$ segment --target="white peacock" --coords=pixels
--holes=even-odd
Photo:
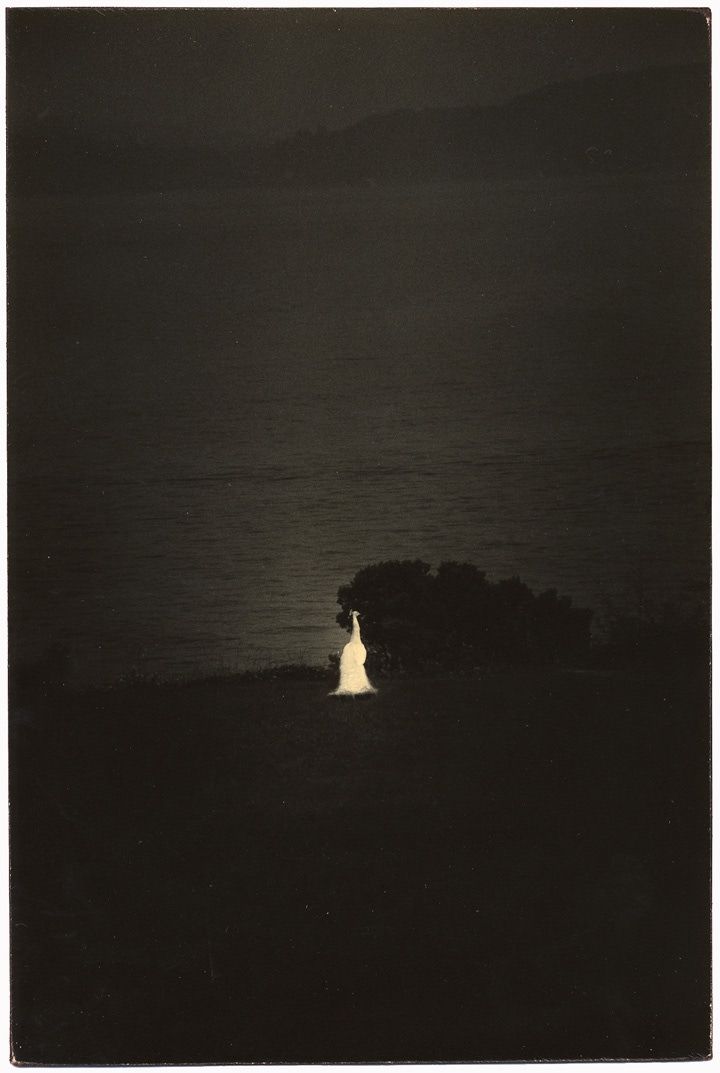
[[[353,695],[375,693],[376,689],[370,683],[365,670],[365,664],[367,653],[361,637],[358,611],[351,611],[352,631],[350,641],[344,646],[340,660],[340,681],[338,687],[331,695]]]

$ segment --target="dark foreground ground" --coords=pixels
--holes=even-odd
[[[505,673],[473,681],[393,681],[375,697],[356,701],[328,698],[326,682],[214,682],[185,686],[142,686],[15,707],[11,754],[14,1052],[20,1062],[56,1063],[564,1059],[702,1057],[709,1051],[709,786],[707,686],[700,676]]]

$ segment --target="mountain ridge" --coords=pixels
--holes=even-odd
[[[595,75],[578,81],[551,83],[502,104],[392,111],[372,114],[342,129],[301,131],[268,144],[240,144],[224,149],[191,147],[172,148],[143,144],[125,132],[109,132],[106,138],[85,138],[61,125],[15,130],[11,123],[8,136],[8,191],[12,194],[99,190],[141,190],[259,185],[307,185],[366,184],[572,174],[594,171],[696,171],[708,168],[710,153],[709,77],[705,64],[690,64]]]

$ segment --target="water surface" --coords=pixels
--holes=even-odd
[[[128,672],[189,675],[294,660],[323,663],[347,638],[334,624],[336,589],[367,563],[395,557],[472,560],[494,579],[516,573],[535,589],[555,587],[593,608],[640,577],[649,592],[686,603],[704,597],[708,576],[708,194],[701,180],[637,176],[402,188],[205,192],[22,201],[11,214],[10,403],[11,612],[16,653],[29,659],[56,641],[71,649],[78,677],[110,680]]]

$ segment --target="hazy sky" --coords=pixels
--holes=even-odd
[[[543,84],[607,71],[705,59],[707,44],[703,13],[673,9],[486,9],[470,10],[416,9],[244,9],[10,9],[8,63],[10,115],[31,125],[73,127],[81,134],[128,130],[149,141],[176,144],[222,144],[275,137],[306,127],[347,125],[370,113],[395,109],[494,103]]]

